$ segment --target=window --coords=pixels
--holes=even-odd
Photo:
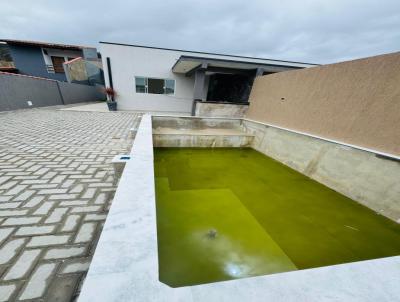
[[[164,84],[165,90],[165,94],[172,95],[174,94],[175,86],[175,80],[166,79],[165,82],[165,86]]]
[[[173,95],[175,91],[175,80],[167,79],[150,78],[140,77],[135,77],[136,93],[160,94]]]
[[[57,73],[64,73],[63,63],[65,62],[64,57],[55,56],[51,56],[52,63],[54,68],[54,72]]]
[[[136,92],[139,93],[146,93],[147,91],[147,78],[139,77],[135,77],[136,87]]]

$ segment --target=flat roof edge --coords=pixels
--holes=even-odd
[[[303,62],[291,61],[272,59],[256,57],[245,56],[233,55],[218,53],[195,51],[179,49],[166,48],[151,46],[138,45],[122,43],[109,42],[103,41],[99,41],[100,44],[105,44],[123,46],[154,49],[172,51],[178,51],[192,53],[200,54],[213,55],[224,56],[238,58],[248,59],[265,60],[277,62],[288,63],[299,64],[303,64],[313,66],[319,66],[322,64],[309,63]]]
[[[279,62],[283,63],[283,61],[276,61],[265,59],[266,60],[271,61],[274,63],[268,62],[259,62],[243,61],[224,59],[217,58],[199,57],[189,56],[185,55],[181,55],[180,57],[175,63],[172,68],[172,70],[176,67],[179,62],[190,60],[201,60],[215,62],[221,62],[232,63],[243,64],[254,65],[255,69],[258,66],[262,66],[267,67],[265,66],[274,67],[285,68],[289,70],[293,70],[302,69],[305,67],[303,66],[296,66],[292,65],[278,64]]]

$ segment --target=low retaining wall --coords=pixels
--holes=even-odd
[[[246,132],[255,135],[252,145],[253,148],[277,160],[344,195],[395,221],[400,222],[400,161],[395,159],[388,159],[380,157],[373,153],[312,137],[247,120],[243,120],[243,128]]]
[[[154,147],[195,147],[200,148],[241,147],[250,147],[253,140],[253,136],[245,135],[227,135],[219,134],[213,135],[198,135],[194,134],[190,135],[178,134],[153,134],[153,141]]]
[[[57,105],[70,104],[83,102],[98,101],[105,98],[104,94],[97,88],[93,86],[75,84],[64,82],[58,82],[54,80],[14,74],[4,73],[0,72],[0,111],[4,111]]]
[[[200,147],[204,148],[225,147],[250,147],[255,136],[244,133],[241,128],[241,120],[239,119],[188,117],[169,117],[155,116],[152,118],[153,138],[153,143],[155,147]]]
[[[248,104],[239,104],[225,103],[203,102],[195,102],[195,116],[206,117],[234,117],[239,118],[244,116],[249,106]]]
[[[213,118],[191,117],[161,116],[152,116],[152,125],[153,129],[162,128],[185,129],[211,129],[215,128],[222,129],[241,129],[241,120],[237,118]]]

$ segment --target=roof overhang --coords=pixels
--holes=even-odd
[[[303,68],[308,66],[298,66],[295,64],[290,65],[286,64],[277,64],[277,62],[271,63],[256,62],[232,60],[215,58],[205,57],[199,57],[182,55],[176,62],[173,66],[171,70],[175,73],[182,74],[189,76],[194,73],[198,69],[204,69],[210,71],[217,71],[219,70],[229,72],[231,69],[233,72],[238,71],[248,72],[253,71],[257,69],[262,69],[266,73],[271,73]]]
[[[34,41],[17,40],[7,39],[1,39],[0,42],[6,43],[10,45],[29,46],[58,49],[71,50],[81,50],[85,48],[92,48],[94,47],[89,47],[74,45],[59,44],[53,43],[49,43]]]

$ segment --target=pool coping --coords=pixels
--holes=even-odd
[[[400,295],[400,256],[391,257],[290,272],[179,288],[172,288],[160,282],[158,275],[158,258],[153,157],[152,128],[152,116],[147,114],[143,116],[132,147],[131,159],[127,162],[107,218],[79,298],[79,302],[92,301],[181,301],[189,302],[212,301],[247,301],[391,301],[397,299]]]

